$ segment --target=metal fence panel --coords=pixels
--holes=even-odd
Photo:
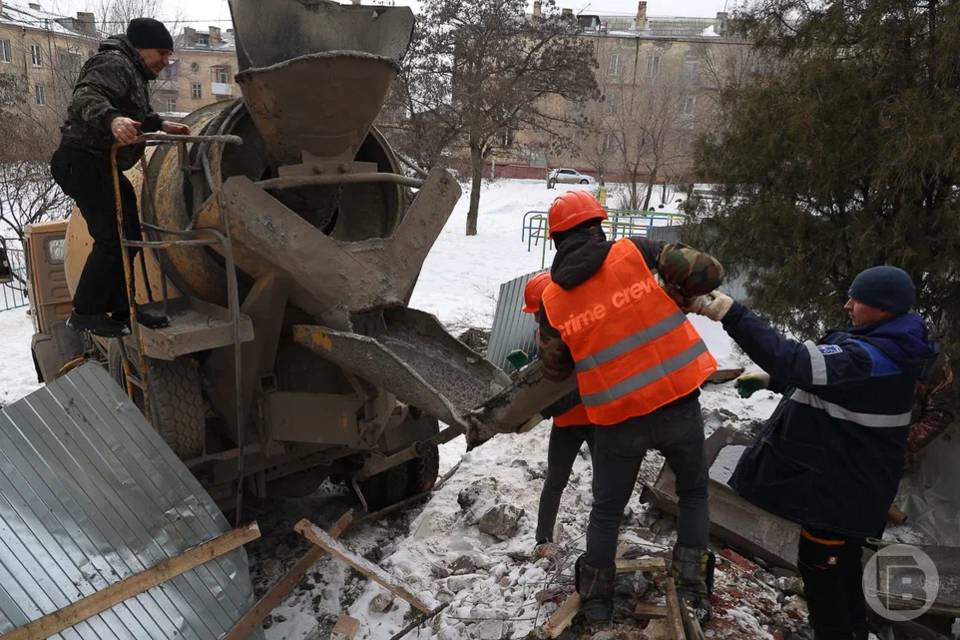
[[[13,281],[0,285],[0,311],[13,309],[28,306],[28,300],[26,290],[26,284],[27,272],[25,254],[21,240],[17,238],[1,238],[14,277]]]
[[[533,272],[504,283],[500,286],[495,314],[486,356],[488,360],[500,368],[508,372],[514,369],[507,360],[507,354],[516,349],[521,349],[531,355],[537,352],[536,335],[536,322],[533,315],[521,311],[523,304],[523,292],[528,280],[538,272]]]
[[[0,635],[230,530],[230,526],[208,494],[99,364],[87,364],[0,411]],[[215,639],[224,633],[254,601],[245,550],[240,548],[128,600],[53,637],[89,639]]]

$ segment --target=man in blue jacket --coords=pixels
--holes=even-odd
[[[695,300],[690,310],[722,322],[724,329],[766,373],[743,380],[743,384],[782,392],[784,398],[741,458],[729,484],[750,502],[802,525],[798,561],[816,640],[866,640],[868,633],[862,581],[861,548],[865,538],[881,533],[903,469],[914,391],[936,357],[937,347],[928,339],[926,326],[920,316],[909,312],[915,301],[915,288],[907,272],[891,266],[877,266],[858,273],[849,290],[849,299],[844,306],[853,327],[829,333],[817,343],[787,340],[751,311],[718,291]]]

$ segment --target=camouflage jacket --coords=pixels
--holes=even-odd
[[[87,151],[98,156],[107,156],[114,141],[110,126],[113,119],[122,115],[141,122],[141,131],[150,132],[160,130],[162,120],[150,105],[148,84],[155,76],[145,64],[138,51],[122,36],[112,36],[101,43],[98,52],[84,64],[74,89],[66,121],[61,127],[62,145]],[[117,157],[122,169],[131,168],[143,153],[144,145],[132,145],[121,149]]]
[[[679,243],[667,243],[633,236],[630,240],[637,246],[650,269],[658,275],[665,290],[680,304],[685,299],[708,293],[721,285],[725,274],[722,265],[711,256]],[[545,313],[540,313],[539,348],[540,356],[544,366],[544,376],[551,380],[560,381],[569,376],[574,370],[574,363],[568,347],[562,340],[559,333],[551,324]],[[595,242],[584,247],[583,254],[592,251],[598,255],[592,259],[583,260],[581,256],[571,255],[564,266],[554,262],[553,270],[580,270],[580,279],[586,279],[598,270],[606,253],[602,251],[602,246]]]
[[[945,354],[941,354],[934,366],[930,379],[919,383],[915,392],[912,414],[913,419],[908,438],[908,449],[910,453],[917,453],[940,435],[953,420],[957,393],[950,361]]]

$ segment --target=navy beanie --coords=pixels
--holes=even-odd
[[[136,49],[159,49],[174,50],[173,38],[165,26],[156,19],[140,17],[131,20],[126,31],[126,37]]]
[[[899,314],[908,312],[915,302],[915,288],[911,278],[904,270],[890,266],[875,266],[860,272],[855,278],[849,289],[849,297],[860,302],[881,310]]]

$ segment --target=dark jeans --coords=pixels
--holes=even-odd
[[[854,538],[826,531],[803,528],[807,535],[801,535],[798,550],[798,568],[804,584],[804,593],[807,600],[810,624],[814,631],[816,640],[865,640],[868,636],[866,609],[862,584],[862,566],[861,562],[863,538]]]
[[[60,146],[51,158],[51,174],[66,195],[74,199],[86,223],[93,245],[84,267],[74,295],[73,305],[76,312],[82,314],[118,313],[126,317],[128,307],[121,252],[116,219],[116,207],[109,158],[72,148]],[[120,172],[120,186],[126,238],[132,240],[142,240],[134,190],[128,179]],[[131,261],[138,251],[131,247],[129,254]]]
[[[594,502],[589,521],[585,562],[596,569],[614,567],[618,534],[624,508],[632,494],[641,464],[648,449],[656,449],[661,452],[675,475],[679,504],[677,544],[704,549],[709,541],[708,475],[705,462],[703,425],[698,398],[689,398],[663,407],[648,415],[634,418],[614,426],[595,427],[594,483]]]
[[[593,457],[594,448],[594,426],[578,426],[558,427],[554,425],[551,430],[548,451],[547,473],[540,498],[536,534],[537,543],[553,541],[553,533],[563,491],[567,485],[573,464],[582,445],[585,441]]]

